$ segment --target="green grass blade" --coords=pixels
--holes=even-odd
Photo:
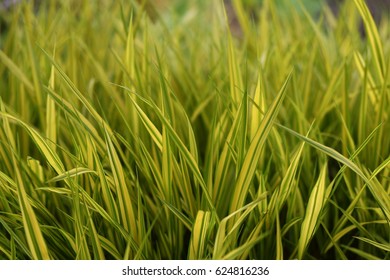
[[[387,220],[390,222],[390,201],[386,192],[381,185],[375,184],[371,181],[367,177],[359,167],[349,159],[345,157],[335,150],[322,144],[300,134],[288,128],[281,125],[277,125],[280,127],[317,149],[323,152],[327,155],[333,158],[339,162],[347,166],[363,179],[363,180],[368,186],[370,190],[376,201],[382,210]]]
[[[241,169],[239,173],[238,178],[233,191],[234,195],[231,202],[230,207],[230,211],[233,212],[242,207],[244,204],[245,199],[248,193],[249,188],[256,170],[256,164],[260,156],[264,144],[276,118],[278,112],[281,106],[283,100],[286,94],[286,88],[292,76],[292,72],[290,72],[286,79],[277,96],[265,115],[249,147],[246,155]]]
[[[11,72],[19,80],[24,84],[29,91],[33,91],[34,87],[32,83],[18,66],[19,65],[15,64],[0,48],[0,60]]]
[[[384,244],[371,240],[367,238],[359,237],[355,237],[355,238],[367,243],[373,246],[385,251],[390,252],[390,244]]]

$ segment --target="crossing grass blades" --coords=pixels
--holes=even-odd
[[[285,0],[283,10],[274,1],[264,0],[256,9],[236,0],[232,2],[235,21],[221,1],[178,1],[163,9],[144,1],[39,1],[24,1],[2,11],[3,23],[0,42],[0,259],[390,259],[390,122],[390,19],[385,17],[376,24],[363,0],[345,1],[336,16],[328,6],[323,6],[320,14],[313,14],[302,5],[298,7]]]

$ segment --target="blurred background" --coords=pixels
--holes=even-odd
[[[338,16],[341,5],[346,1],[354,1],[352,0],[241,0],[243,6],[248,13],[254,12],[262,6],[265,1],[272,1],[276,4],[279,13],[291,14],[291,6],[296,7],[296,11],[301,11],[301,3],[307,11],[315,17],[320,15],[323,6],[328,5],[333,13]],[[179,14],[188,12],[188,7],[196,4],[201,5],[210,4],[211,1],[221,1],[218,0],[136,0],[122,0],[123,3],[127,3],[136,2],[140,5],[144,5],[149,17],[154,21],[159,17],[169,18],[173,14]],[[0,0],[0,34],[4,34],[7,28],[6,19],[9,13],[22,2],[33,2],[35,7],[38,8],[42,0]],[[390,0],[365,0],[376,22],[379,23],[383,17],[390,19]],[[234,0],[224,0],[230,24],[233,34],[240,34],[240,28],[234,11],[233,4]],[[57,0],[58,2],[65,1],[77,3],[80,0]],[[110,0],[95,0],[102,2]]]
[[[274,0],[281,10],[286,9],[286,7],[291,5],[296,6],[298,10],[301,2],[309,12],[313,14],[319,13],[319,12],[324,4],[328,4],[337,15],[338,7],[345,1],[354,1],[352,0]],[[376,20],[380,20],[381,17],[390,15],[390,0],[365,0],[369,7]],[[180,7],[184,7],[187,3],[202,2],[202,0],[194,0],[190,1],[184,0],[150,0],[146,1],[153,5],[159,10],[162,11],[162,10],[172,8],[172,6]],[[264,0],[240,0],[248,10],[252,9],[256,9],[263,4]],[[227,9],[230,9],[232,6],[232,0],[224,0]],[[143,2],[143,0],[137,0],[137,2]],[[220,1],[218,0],[210,0],[213,1]]]
[[[286,5],[286,3],[291,4],[299,8],[301,2],[305,6],[307,10],[313,13],[319,12],[322,5],[327,4],[336,12],[340,4],[345,1],[353,1],[351,0],[273,0],[282,10]],[[184,7],[189,4],[193,5],[196,2],[204,2],[205,0],[189,0],[191,1],[183,0],[136,0],[136,2],[141,3],[145,2],[147,5],[152,6],[158,11],[162,11],[173,7],[176,8]],[[365,0],[377,20],[384,14],[390,15],[390,0]],[[26,1],[32,1],[37,4],[43,0],[0,0],[0,10],[5,11],[11,8],[21,2]],[[241,2],[249,9],[257,9],[266,0],[242,0]],[[232,0],[224,0],[226,6],[230,8]],[[218,0],[206,0],[208,1],[220,1]],[[97,0],[101,2],[106,0]],[[131,0],[127,2],[132,2]]]

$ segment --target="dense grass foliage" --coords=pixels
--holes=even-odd
[[[249,8],[240,1],[231,1],[237,19],[233,20],[220,1],[182,1],[163,10],[143,1],[102,1],[43,1],[37,6],[29,0],[1,13],[3,25],[0,39],[0,259],[390,259],[390,105],[390,19],[385,16],[380,24],[375,24],[363,0],[345,1],[337,17],[325,5],[319,14],[310,14],[304,6],[276,7],[273,1],[264,1],[259,9]]]

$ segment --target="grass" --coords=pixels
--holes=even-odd
[[[165,10],[143,1],[102,1],[49,1],[34,5],[31,0],[18,4],[9,11],[0,11],[3,18],[0,43],[0,259],[390,259],[390,123],[390,19],[385,17],[376,24],[363,0],[345,1],[336,17],[325,4],[319,14],[310,13],[305,5],[297,6],[286,0],[281,7],[267,0],[257,7],[255,2],[232,1],[237,18],[235,23],[221,1],[175,2]]]

